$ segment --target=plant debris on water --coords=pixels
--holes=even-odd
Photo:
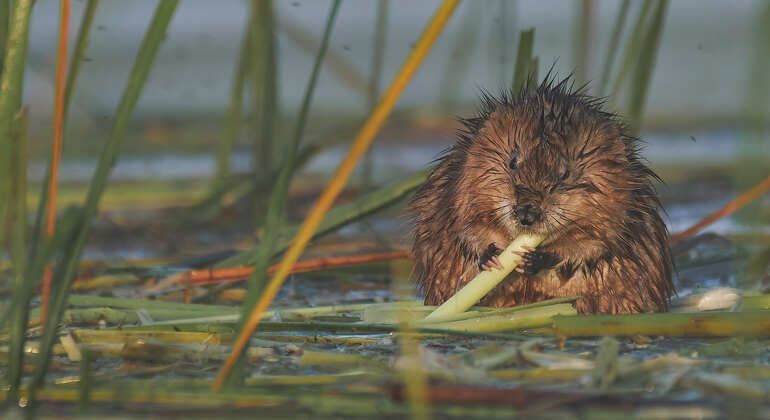
[[[708,178],[691,174],[697,162],[661,164],[657,169],[669,183],[658,192],[670,214],[686,214],[686,226],[671,228],[677,291],[666,313],[619,315],[577,315],[574,296],[507,308],[462,305],[463,311],[439,311],[424,304],[413,284],[404,204],[431,171],[428,158],[410,173],[377,178],[371,144],[459,4],[454,0],[443,1],[403,59],[403,68],[386,84],[382,71],[386,35],[394,29],[392,12],[401,6],[380,0],[376,8],[371,85],[334,45],[340,0],[331,1],[323,28],[309,29],[276,13],[273,1],[252,1],[241,38],[212,178],[205,183],[157,179],[132,182],[109,180],[134,112],[178,8],[178,0],[159,0],[146,28],[91,179],[86,185],[59,185],[58,155],[53,152],[38,192],[27,186],[29,112],[22,96],[33,0],[0,3],[0,326],[0,413],[11,416],[242,416],[336,418],[342,417],[507,418],[515,416],[573,418],[677,418],[770,417],[770,249],[767,222],[703,233],[708,226],[759,200],[751,212],[767,216],[768,174],[743,187],[725,186],[733,164],[708,168]],[[654,0],[639,5],[625,0],[618,11],[596,89],[622,110],[635,133],[643,127],[645,106],[669,7],[668,0]],[[325,134],[310,129],[315,90],[327,70],[351,90],[366,91],[368,108],[362,123],[335,126]],[[57,58],[56,135],[67,145],[65,123],[77,81],[101,1],[85,1],[71,60]],[[299,114],[290,118],[280,106],[278,34],[282,30],[310,56]],[[534,28],[522,28],[505,84],[521,91],[538,75],[539,60]],[[584,67],[589,61],[593,1],[577,3],[575,61]],[[429,115],[396,115],[389,136],[418,139],[434,136]],[[442,80],[441,107],[456,102],[454,84],[469,77],[467,57],[453,56]],[[472,31],[481,8],[468,4],[453,39],[457,52],[476,42]],[[300,171],[323,152],[342,162],[330,181]],[[231,162],[240,132],[249,131],[251,168],[248,174],[235,170]],[[364,159],[361,179],[347,183],[359,158]],[[69,23],[69,1],[61,0],[60,23]],[[759,76],[766,64],[758,59],[751,73]],[[448,115],[437,124],[455,128]],[[590,74],[582,67],[578,77],[584,81]],[[336,149],[349,143],[346,157]],[[65,29],[59,45],[67,49]],[[758,21],[768,21],[769,7]]]

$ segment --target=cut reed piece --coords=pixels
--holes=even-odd
[[[701,313],[671,313],[649,314],[614,315],[572,316],[557,316],[553,318],[555,335],[563,337],[621,336],[645,335],[650,336],[716,337],[724,337],[736,335],[753,336],[770,336],[770,317],[767,311],[739,312],[714,312]]]
[[[491,333],[540,327],[552,325],[552,320],[554,316],[561,315],[577,315],[576,309],[570,304],[565,303],[534,308],[505,314],[484,316],[461,320],[439,323],[421,324],[432,330],[441,330]]]
[[[522,234],[517,237],[498,257],[503,268],[480,272],[475,278],[468,283],[453,296],[433,312],[427,316],[426,320],[436,321],[450,317],[465,311],[478,302],[507,276],[511,273],[522,259],[514,252],[523,252],[526,248],[538,246],[544,239],[544,235],[528,234]]]

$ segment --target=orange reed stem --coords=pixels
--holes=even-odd
[[[54,126],[51,161],[45,224],[45,233],[48,238],[52,237],[55,230],[58,187],[58,177],[61,154],[64,122],[64,103],[66,80],[66,75],[70,9],[70,0],[60,0],[60,17],[54,93]],[[41,306],[41,324],[46,326],[52,283],[52,270],[49,264],[45,269],[43,278]]]
[[[431,19],[387,91],[361,127],[347,154],[338,167],[334,175],[309,213],[279,264],[275,274],[267,285],[259,300],[245,321],[231,352],[217,376],[213,385],[214,392],[220,390],[225,380],[248,343],[250,337],[256,329],[264,312],[274,299],[295,263],[304,250],[326,214],[345,185],[361,156],[368,150],[369,146],[391,112],[401,94],[427,55],[459,3],[459,0],[444,0]]]
[[[674,244],[683,240],[689,238],[707,226],[724,217],[726,217],[755,200],[765,193],[770,189],[770,175],[761,182],[740,195],[718,210],[708,215],[689,228],[681,232],[671,236],[670,243]]]
[[[368,264],[379,262],[411,258],[411,253],[407,250],[398,250],[396,251],[372,254],[331,257],[313,259],[296,262],[291,270],[291,274]],[[226,282],[243,280],[249,277],[253,271],[253,267],[239,267],[233,268],[190,270],[184,277],[181,283],[191,286],[197,286],[214,284]],[[279,266],[275,264],[268,267],[268,274],[273,275]]]

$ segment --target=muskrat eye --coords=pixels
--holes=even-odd
[[[509,162],[508,167],[513,170],[517,168],[518,161],[518,157],[515,155],[514,155]]]
[[[560,181],[564,181],[565,180],[570,176],[570,172],[569,170],[565,170],[560,177]]]

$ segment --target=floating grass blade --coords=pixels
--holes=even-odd
[[[248,293],[242,307],[243,319],[246,319],[262,292],[267,278],[267,269],[275,249],[283,220],[284,208],[296,162],[296,158],[300,143],[302,139],[321,66],[338,12],[341,0],[335,0],[331,6],[327,19],[321,44],[319,48],[305,92],[298,119],[291,141],[284,150],[286,155],[282,163],[278,178],[271,194],[266,217],[264,238],[256,249],[254,271],[250,279]]]
[[[554,331],[556,335],[563,337],[620,336],[633,336],[637,335],[652,336],[696,337],[725,337],[737,335],[754,336],[770,336],[770,318],[767,311],[735,312],[711,311],[699,313],[673,313],[614,315],[566,316],[558,316],[554,318]]]
[[[12,176],[9,172],[11,161],[11,144],[14,138],[14,121],[20,108],[28,41],[29,23],[33,0],[19,0],[13,3],[14,7],[10,18],[2,74],[0,78],[0,244],[5,244],[5,230],[10,201],[9,196],[11,189]]]
[[[220,145],[217,151],[216,167],[211,186],[210,196],[215,195],[217,191],[224,186],[226,180],[230,173],[230,160],[234,146],[238,136],[241,123],[243,116],[243,100],[246,77],[249,67],[250,36],[248,28],[244,33],[239,52],[232,86],[230,94],[230,101],[226,112],[225,121],[225,125]],[[254,24],[250,21],[248,21],[248,27]]]
[[[658,51],[668,6],[668,0],[659,0],[649,28],[647,29],[639,55],[638,63],[634,68],[634,74],[633,81],[629,95],[628,118],[629,124],[633,133],[638,132],[643,116],[646,100],[649,90],[649,86],[655,66]]]
[[[519,39],[514,75],[512,83],[512,91],[514,95],[519,94],[527,84],[527,80],[531,74],[533,61],[532,58],[533,47],[535,32],[535,28],[532,28],[521,31]]]
[[[615,61],[623,29],[629,12],[630,0],[623,0],[619,9],[612,32],[612,36],[609,40],[609,44],[598,89],[598,92],[600,96],[605,94],[614,62]]]
[[[352,202],[335,207],[324,218],[313,237],[315,239],[380,210],[400,201],[425,181],[433,168],[428,168],[413,174],[407,178],[393,183],[358,198]],[[249,265],[253,265],[255,260],[255,251],[245,251],[216,264],[216,267],[231,267]],[[276,253],[284,251],[290,244],[299,229],[298,225],[282,229],[278,244],[275,249]]]
[[[77,271],[78,264],[87,239],[90,225],[96,215],[100,199],[105,189],[130,117],[149,74],[156,55],[165,36],[168,25],[178,4],[178,0],[161,0],[156,9],[152,20],[143,40],[116,113],[113,125],[109,133],[88,190],[82,212],[70,242],[64,251],[62,259],[55,271],[54,280],[57,287],[54,295],[49,317],[41,343],[40,359],[32,379],[31,398],[33,402],[36,389],[42,385],[50,359],[52,347],[57,335],[57,325],[66,305],[69,289]]]
[[[340,164],[335,174],[306,218],[280,263],[276,273],[267,286],[257,305],[245,321],[245,325],[234,346],[233,351],[220,371],[213,386],[214,390],[220,389],[224,381],[229,375],[234,364],[239,358],[251,335],[259,323],[262,314],[273,300],[289,273],[291,268],[298,259],[346,183],[359,159],[366,151],[393,108],[408,82],[417,70],[454,11],[458,4],[458,0],[444,0],[418,41],[400,71],[380,102],[361,128],[347,155]]]

